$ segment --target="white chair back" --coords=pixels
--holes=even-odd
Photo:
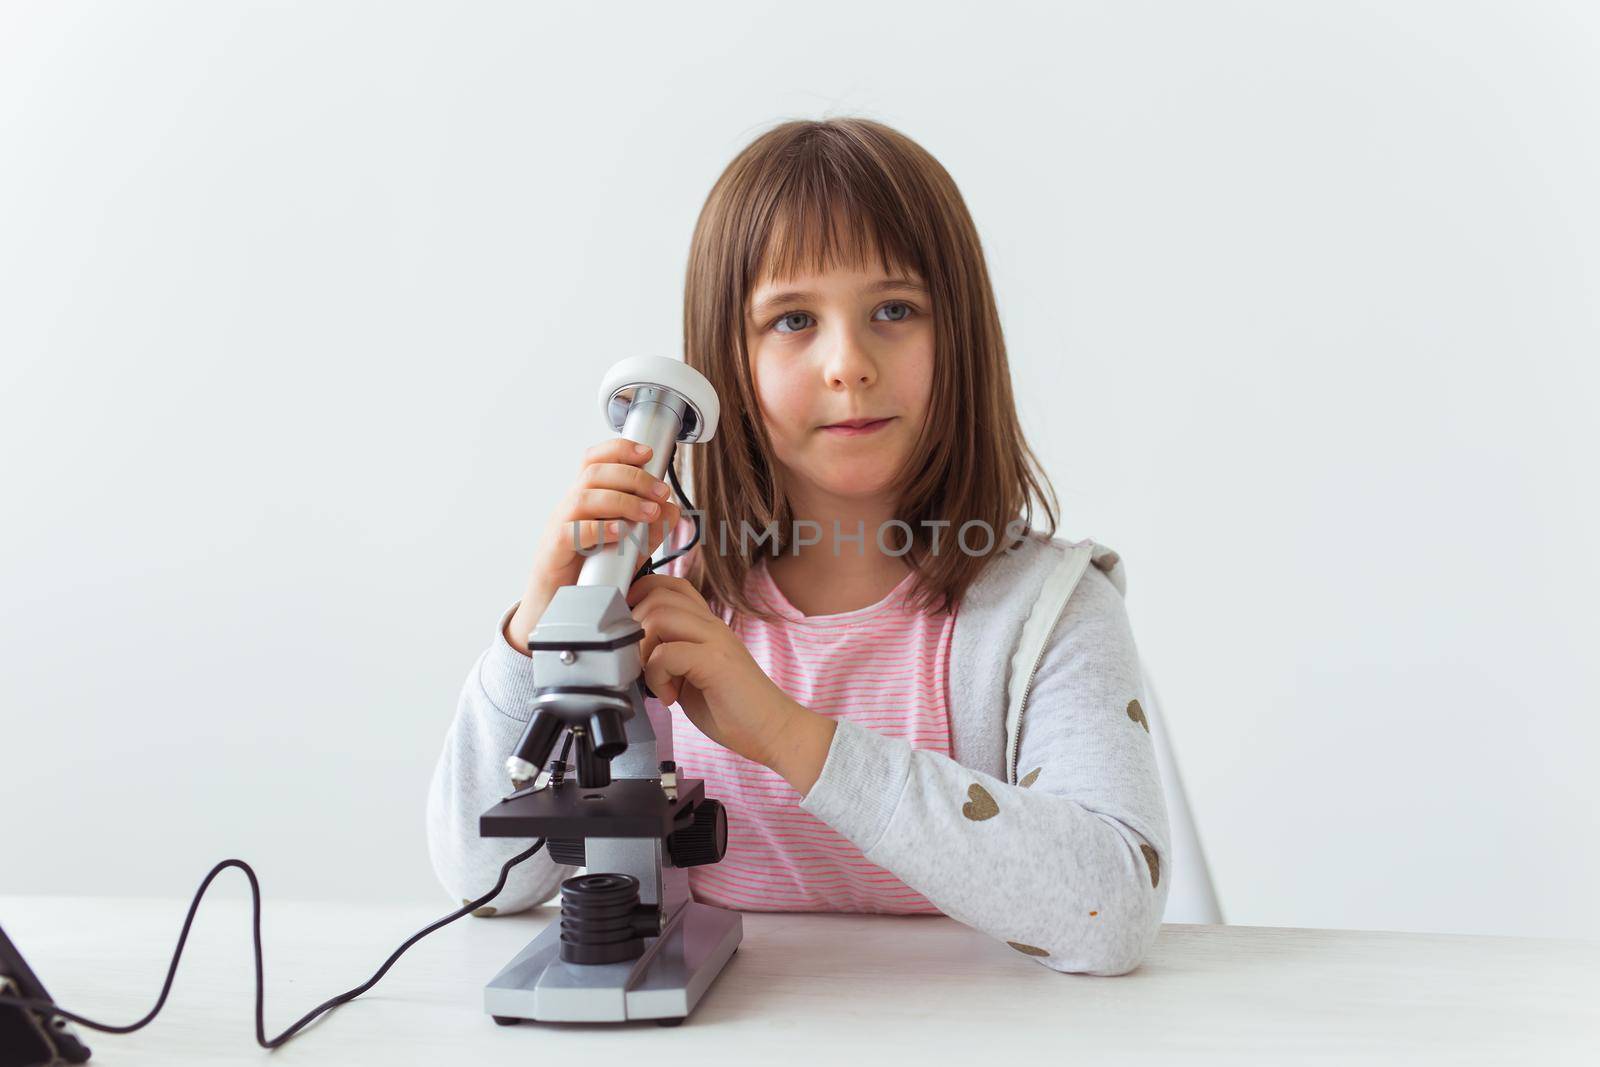
[[[1222,924],[1224,919],[1180,773],[1172,742],[1161,712],[1160,703],[1149,671],[1141,661],[1140,670],[1148,702],[1142,705],[1154,744],[1169,816],[1172,854],[1172,881],[1163,918],[1163,922]]]

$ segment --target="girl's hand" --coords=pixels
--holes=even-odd
[[[710,739],[748,759],[771,767],[784,747],[784,733],[807,711],[774,684],[723,620],[713,614],[697,590],[686,579],[664,574],[649,574],[633,582],[626,597],[635,618],[646,630],[640,649],[645,682],[664,706],[679,702],[693,725]]]
[[[648,545],[640,554],[641,560],[649,557],[678,523],[682,506],[670,500],[670,485],[641,469],[651,456],[649,450],[638,452],[634,441],[616,436],[593,446],[583,454],[583,464],[569,493],[557,504],[539,543],[534,564],[521,603],[506,627],[508,642],[525,654],[528,633],[535,627],[558,588],[576,583],[588,555],[578,552],[621,541],[629,523],[647,523]]]

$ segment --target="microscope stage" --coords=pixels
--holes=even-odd
[[[513,794],[480,816],[480,837],[543,837],[556,840],[593,837],[623,837],[666,838],[693,820],[692,809],[704,795],[703,779],[678,778],[676,802],[668,799],[658,778],[616,778],[607,786],[585,789],[572,779],[537,790]]]

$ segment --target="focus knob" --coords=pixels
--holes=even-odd
[[[725,855],[727,843],[727,822],[725,810],[719,800],[708,799],[703,801],[693,810],[691,823],[667,837],[668,850],[675,867],[684,868],[720,862]]]
[[[553,863],[583,867],[587,865],[585,841],[581,838],[574,839],[547,839],[546,852]]]

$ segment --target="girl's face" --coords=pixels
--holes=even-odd
[[[874,261],[868,269],[844,269],[780,280],[766,279],[753,290],[746,312],[745,333],[756,391],[777,458],[802,496],[801,509],[811,512],[830,503],[827,498],[882,498],[920,435],[930,399],[934,351],[934,330],[928,291],[915,272],[889,275]],[[888,419],[869,433],[842,433],[825,428],[830,424],[859,419]]]

